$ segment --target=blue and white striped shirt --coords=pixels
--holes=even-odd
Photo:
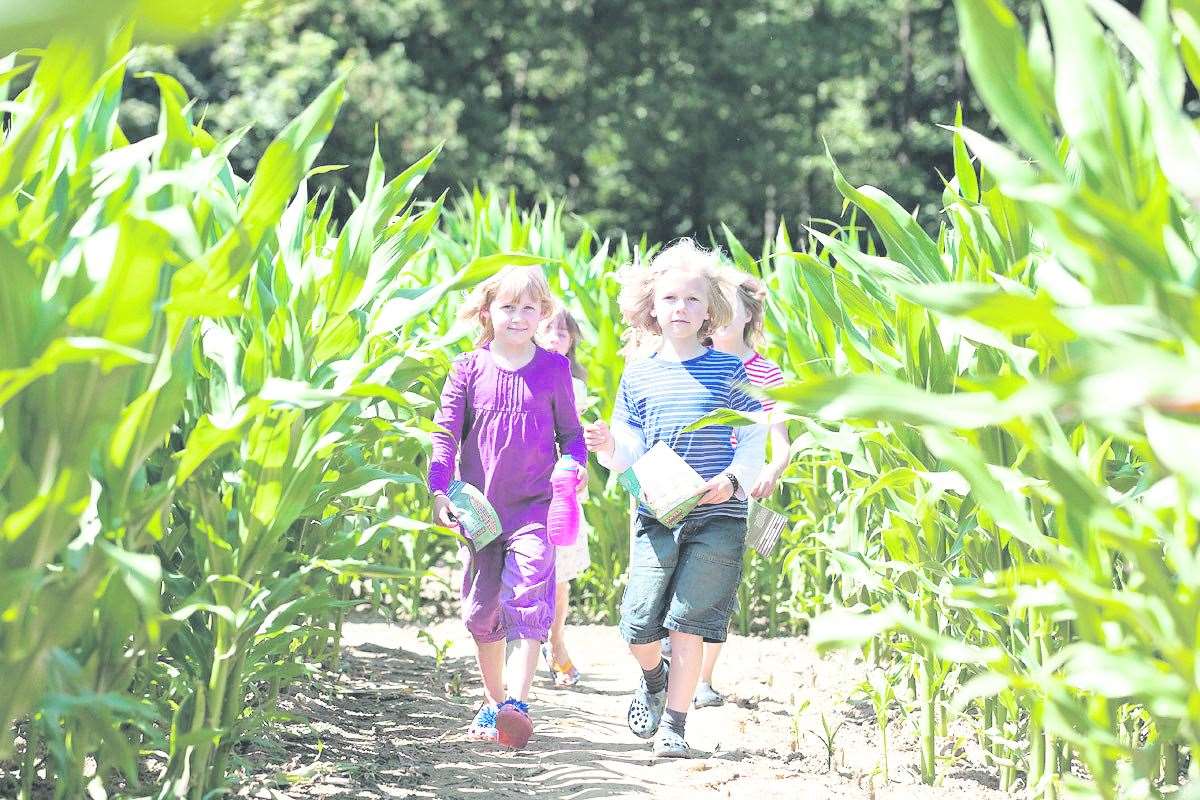
[[[678,363],[653,356],[629,363],[622,377],[614,412],[614,428],[625,426],[638,432],[646,449],[663,440],[704,479],[708,480],[731,467],[735,456],[731,426],[714,425],[683,434],[683,428],[709,413],[725,407],[742,413],[762,410],[759,401],[746,392],[749,381],[742,360],[733,355],[710,349],[698,357]],[[721,504],[698,506],[687,519],[701,519],[714,516],[746,517],[747,501],[734,497]],[[734,469],[745,491],[754,475]],[[760,437],[743,436],[746,446],[761,448]],[[757,466],[762,466],[760,453]]]

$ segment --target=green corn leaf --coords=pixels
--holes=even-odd
[[[971,485],[973,493],[978,503],[989,511],[999,525],[1029,548],[1048,557],[1053,554],[1052,543],[1032,525],[1027,514],[1017,504],[1013,498],[987,468],[982,458],[961,439],[936,428],[926,428],[921,433],[933,453],[963,475]]]
[[[978,179],[961,135],[956,132],[953,138],[953,152],[955,173],[962,196],[970,202],[977,203],[980,199]],[[963,127],[962,108],[960,103],[956,108],[954,128],[959,129]]]
[[[848,183],[831,158],[834,180],[840,192],[869,216],[877,228],[887,248],[888,255],[906,266],[924,282],[944,280],[948,277],[934,241],[925,233],[916,220],[890,197],[874,187],[866,186],[856,189]]]
[[[976,89],[1003,130],[1046,169],[1053,170],[1057,164],[1054,138],[1045,120],[1049,110],[1043,102],[1029,56],[1022,39],[1017,19],[1000,0],[955,0],[960,34],[960,47]]]
[[[1162,414],[1151,408],[1146,408],[1144,412],[1144,422],[1148,440],[1155,453],[1166,467],[1191,483],[1195,489],[1200,489],[1200,449],[1200,427]]]

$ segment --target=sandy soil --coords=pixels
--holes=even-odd
[[[855,688],[865,679],[866,667],[847,654],[820,658],[804,638],[762,639],[731,637],[715,680],[728,699],[726,706],[693,711],[688,718],[688,740],[699,756],[690,760],[654,760],[648,745],[624,727],[625,710],[638,673],[614,627],[568,626],[568,643],[584,678],[575,690],[555,690],[544,672],[539,674],[531,700],[536,732],[527,751],[514,752],[466,741],[462,733],[480,701],[470,642],[460,624],[451,620],[426,627],[433,641],[419,635],[421,630],[362,617],[346,624],[342,669],[286,697],[283,707],[301,718],[281,724],[242,755],[247,770],[237,791],[239,796],[270,798],[508,798],[525,797],[568,800],[621,797],[706,798],[856,798],[920,800],[990,800],[1009,796],[996,789],[996,778],[966,736],[944,743],[941,786],[920,785],[913,726],[896,710],[889,728],[889,782],[881,777],[879,735],[871,705],[855,699]],[[822,720],[841,728],[835,738],[832,770],[822,741]],[[438,647],[445,648],[440,666],[434,657]]]

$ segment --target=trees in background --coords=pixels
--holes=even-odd
[[[162,49],[142,55],[144,64],[179,75],[213,125],[226,130],[255,125],[234,154],[235,165],[248,174],[275,132],[338,74],[351,68],[342,125],[332,133],[323,158],[349,167],[322,179],[331,187],[361,186],[376,132],[388,163],[410,162],[439,142],[446,143],[427,192],[481,182],[514,189],[521,200],[560,196],[605,234],[618,229],[660,240],[726,225],[753,242],[780,217],[800,220],[837,215],[842,203],[828,177],[825,145],[854,179],[888,186],[909,209],[940,193],[941,177],[950,170],[944,136],[929,123],[950,123],[956,102],[972,103],[956,45],[956,28],[951,0],[755,0],[746,3],[588,0],[454,3],[447,0],[302,0],[273,6],[233,25],[213,43],[178,55]],[[152,124],[157,98],[149,84],[126,107],[127,125]]]

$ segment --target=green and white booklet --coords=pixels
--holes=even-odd
[[[452,480],[446,494],[457,511],[457,521],[461,528],[462,537],[472,551],[478,551],[499,537],[501,530],[501,522],[495,509],[482,492],[474,486],[459,480]]]
[[[665,526],[672,528],[679,524],[697,505],[706,483],[702,477],[665,443],[660,441],[632,465],[619,475],[618,481]],[[746,545],[765,557],[769,556],[778,542],[788,518],[752,500],[748,504],[748,525]]]
[[[664,442],[659,441],[632,465],[619,475],[618,481],[665,526],[672,528],[679,524],[696,506],[703,493],[705,482],[700,475]]]

